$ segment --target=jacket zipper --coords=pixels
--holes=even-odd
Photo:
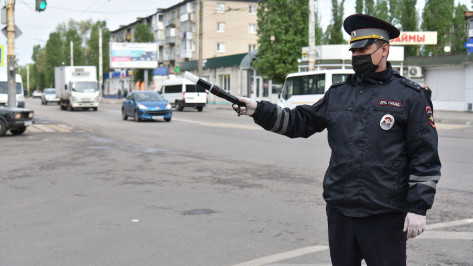
[[[402,176],[402,167],[400,166],[396,167],[398,168],[397,181],[397,192],[398,202],[401,202],[401,197],[400,188],[401,184],[400,186],[400,180]]]
[[[351,107],[344,107],[340,108],[329,108],[326,110],[331,111],[340,111],[344,110],[348,111],[352,111],[353,108]]]

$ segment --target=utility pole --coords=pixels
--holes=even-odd
[[[203,66],[203,41],[203,0],[199,0],[199,43],[198,60],[197,65],[198,63],[198,75],[199,77],[202,76]]]
[[[102,100],[103,94],[102,90],[103,82],[103,67],[102,48],[102,29],[99,25],[98,29],[99,31],[99,99]]]
[[[70,65],[73,66],[74,66],[73,55],[73,41],[70,41]]]
[[[29,91],[30,83],[29,72],[29,68],[30,64],[27,64],[27,89],[28,95],[29,97],[30,89]]]
[[[315,9],[314,0],[309,0],[309,71],[311,71],[315,70],[315,37],[316,39],[315,32]]]
[[[6,10],[7,16],[7,43],[8,47],[7,56],[7,75],[8,81],[7,85],[8,89],[8,106],[12,107],[16,107],[16,82],[15,59],[15,35],[14,12],[14,0],[7,0]]]

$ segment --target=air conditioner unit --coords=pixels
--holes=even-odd
[[[410,78],[419,78],[423,77],[422,68],[423,67],[417,66],[409,66],[407,76]]]

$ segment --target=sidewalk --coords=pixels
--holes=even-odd
[[[435,110],[434,113],[435,122],[441,124],[446,124],[467,125],[473,125],[473,112],[459,111],[443,111]],[[123,100],[123,98],[102,98],[101,104],[114,103],[121,103]],[[207,104],[207,108],[232,110],[230,105]]]
[[[443,111],[435,110],[434,113],[435,122],[441,124],[454,124],[469,125],[473,125],[473,112],[459,111]]]

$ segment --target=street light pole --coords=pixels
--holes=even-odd
[[[15,59],[15,35],[14,12],[14,0],[7,0],[6,10],[7,16],[7,43],[8,47],[7,54],[7,76],[8,84],[7,82],[8,92],[8,106],[12,107],[16,107],[16,82]]]
[[[309,0],[309,13],[310,11],[309,18],[309,67],[309,71],[311,71],[315,70],[315,45],[316,41],[315,30],[315,9],[314,0]]]

